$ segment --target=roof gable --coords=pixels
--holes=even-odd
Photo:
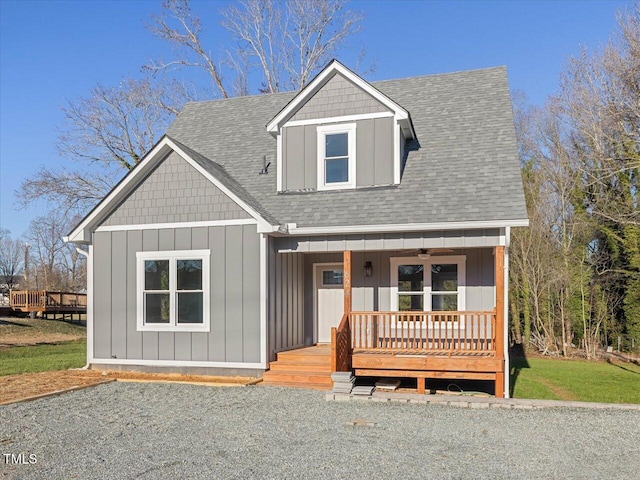
[[[331,98],[331,90],[335,84],[339,89],[346,85],[353,95],[362,95],[361,100],[366,103],[369,108],[378,109],[378,111],[391,111],[402,126],[406,138],[416,138],[410,118],[409,112],[404,108],[336,60],[334,59],[280,111],[267,125],[267,131],[273,135],[277,134],[285,123],[295,118],[299,113],[301,117],[306,117],[310,113],[303,110],[307,106],[318,106],[325,102],[320,111],[330,112],[350,109],[341,98],[335,101],[343,106],[336,111],[334,101],[326,104],[327,97]],[[331,117],[352,115],[363,112],[356,112],[352,113],[327,113],[326,115]],[[296,118],[295,120],[305,120],[305,118]],[[320,98],[315,97],[319,94]]]
[[[150,175],[137,185],[129,195],[104,221],[100,222],[100,226],[112,226],[211,221],[251,218],[249,214],[185,160],[177,152],[171,152],[160,162]],[[206,204],[209,208],[203,209]]]
[[[266,219],[267,214],[264,210],[257,208],[258,204],[245,189],[226,173],[222,167],[165,135],[143,158],[111,191],[65,238],[66,242],[83,243],[90,243],[92,231],[109,217],[129,196],[157,167],[169,155],[174,152],[179,155],[225,195],[257,221],[260,228],[266,231],[274,231],[274,222]]]

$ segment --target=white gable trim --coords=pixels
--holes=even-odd
[[[102,217],[126,197],[134,187],[138,185],[138,180],[145,177],[156,165],[172,151],[176,152],[194,168],[257,221],[258,225],[266,230],[272,230],[272,226],[257,212],[226,187],[216,178],[203,168],[182,149],[167,137],[165,135],[141,161],[80,223],[68,236],[63,238],[66,242],[87,243],[91,242],[90,230],[91,226],[102,219]]]
[[[393,111],[397,119],[401,121],[409,121],[409,112],[399,105],[363,79],[336,60],[334,60],[323,70],[267,124],[267,131],[275,135],[279,132],[284,123],[322,87],[328,79],[337,73],[341,74],[351,82],[381,103],[389,109]],[[410,126],[412,136],[415,135]]]
[[[286,127],[313,125],[321,125],[333,123],[351,122],[359,120],[375,119],[379,118],[394,117],[393,112],[373,112],[375,113],[348,115],[335,117],[316,118],[304,120],[299,120],[286,122]]]
[[[95,232],[131,231],[136,230],[145,230],[164,229],[209,227],[247,225],[256,225],[257,221],[253,218],[248,218],[246,219],[214,220],[210,221],[175,222],[163,223],[138,224],[116,225],[104,225],[96,228]]]

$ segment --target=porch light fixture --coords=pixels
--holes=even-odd
[[[372,274],[372,264],[370,261],[366,261],[364,267],[364,274],[366,277],[370,277]]]

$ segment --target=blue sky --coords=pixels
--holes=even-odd
[[[167,47],[144,29],[150,14],[160,12],[160,0],[90,1],[0,0],[0,228],[10,229],[14,236],[22,235],[34,217],[45,212],[44,207],[18,210],[14,193],[22,181],[44,165],[55,167],[69,164],[55,152],[56,129],[62,122],[61,108],[68,101],[86,95],[96,83],[114,87],[123,78],[141,76],[140,67],[151,59],[167,54]],[[615,29],[615,14],[618,9],[631,5],[631,1],[550,1],[361,1],[352,1],[351,7],[364,13],[361,33],[350,39],[350,50],[338,58],[351,68],[357,52],[364,45],[368,60],[375,62],[376,70],[365,78],[369,81],[507,65],[511,89],[523,90],[533,104],[543,104],[547,96],[557,91],[558,77],[568,56],[577,54],[581,45],[591,48],[604,44]],[[194,1],[193,8],[200,15],[207,30],[207,44],[213,52],[222,52],[229,39],[217,25],[220,10],[227,2]]]

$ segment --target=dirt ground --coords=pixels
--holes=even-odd
[[[45,343],[54,343],[70,341],[81,339],[86,337],[86,328],[80,324],[56,320],[33,319],[17,317],[8,317],[4,316],[0,318],[0,347],[5,346],[18,346],[35,345]]]
[[[173,374],[157,374],[133,372],[86,370],[64,370],[36,373],[10,375],[0,377],[0,405],[7,403],[12,403],[19,400],[77,387],[86,387],[113,380],[143,382],[176,382],[209,385],[226,386],[240,386],[254,383],[256,379],[245,377],[222,377]]]

